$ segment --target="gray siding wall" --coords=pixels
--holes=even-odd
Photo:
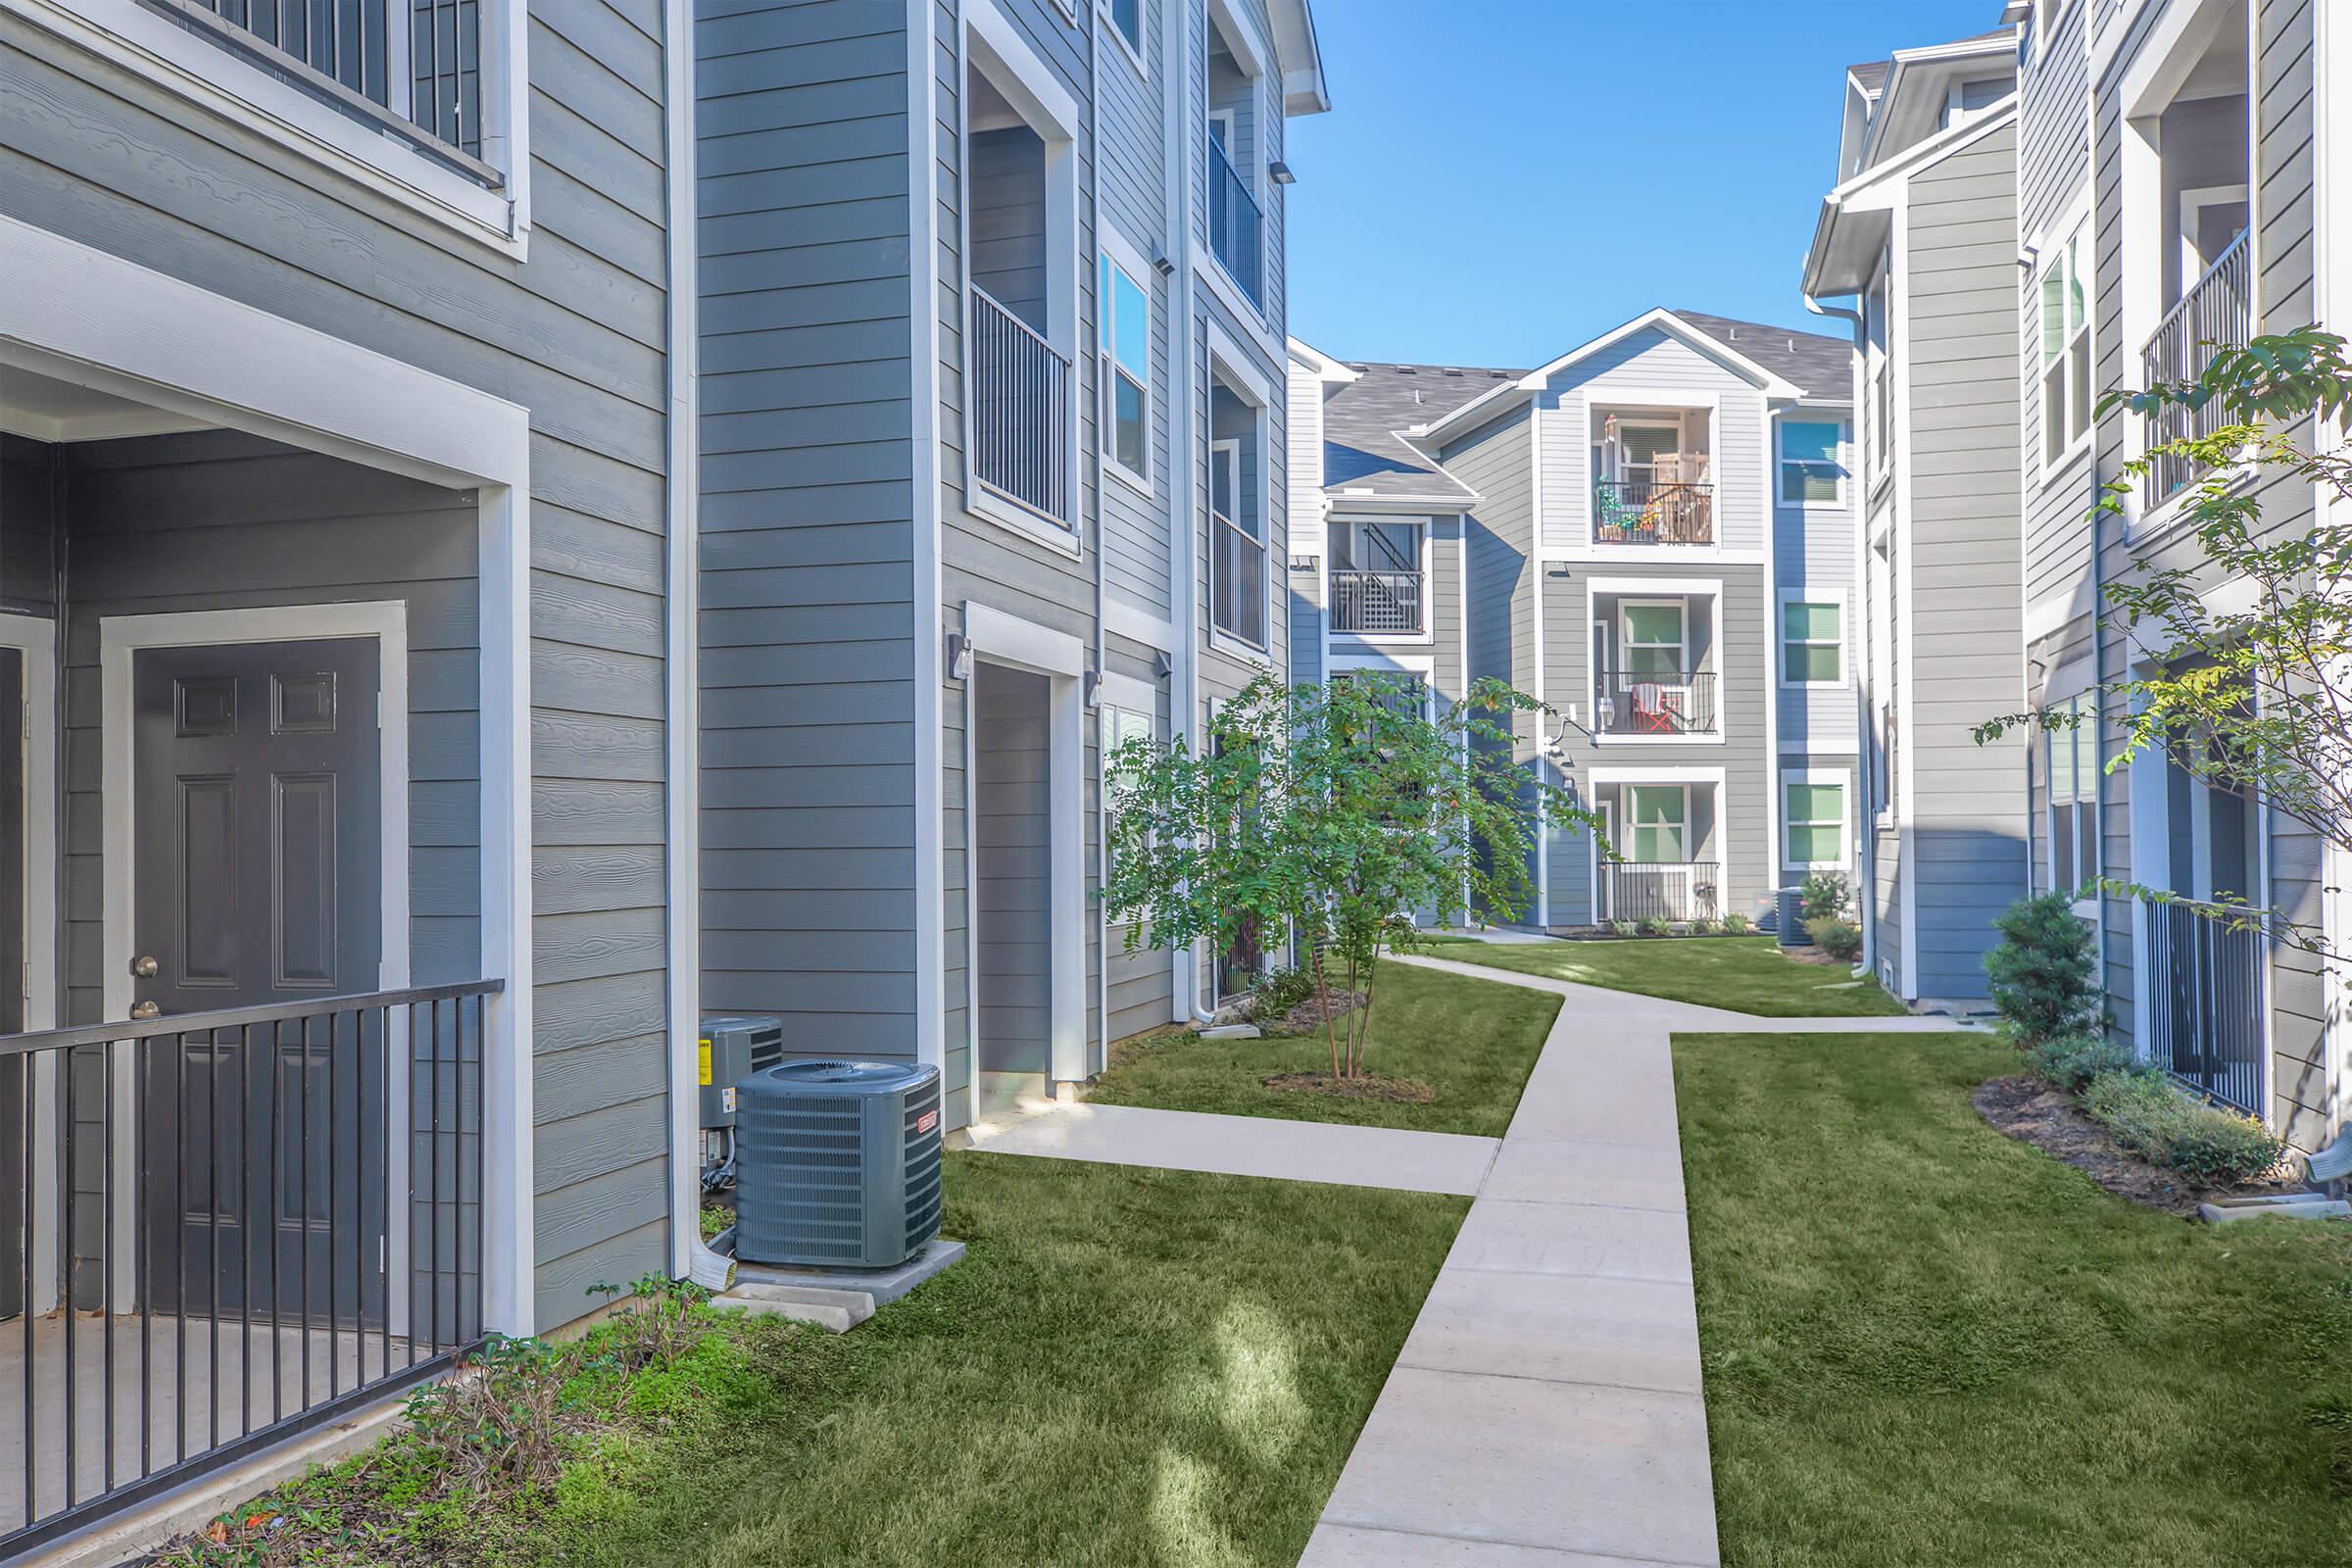
[[[1994,940],[1989,922],[2026,888],[2026,801],[2023,746],[2015,740],[1978,747],[1970,730],[1988,716],[2014,709],[2022,692],[2018,368],[2014,126],[2005,126],[1957,149],[1911,177],[1906,217],[1909,471],[1899,478],[1907,506],[1911,616],[1901,633],[1913,670],[1905,766],[1911,784],[1909,820],[1916,973],[1906,977],[1906,995],[1968,999],[1985,994],[1982,958]]]
[[[1471,679],[1495,678],[1532,695],[1536,688],[1534,610],[1538,564],[1534,540],[1533,424],[1524,406],[1473,431],[1440,452],[1442,465],[1482,498],[1464,520]],[[1513,762],[1532,769],[1541,736],[1541,714],[1513,715]],[[1532,906],[1513,911],[1516,920],[1532,923],[1538,915]]]
[[[1043,1092],[1051,1061],[1053,1022],[1053,859],[1050,806],[1050,743],[1046,677],[983,664],[975,670],[973,850],[977,929],[979,1070],[985,1075],[1017,1074],[1033,1078],[1030,1092]]]
[[[1105,20],[1095,81],[1100,140],[1096,169],[1102,221],[1149,263],[1155,250],[1174,256],[1162,160],[1164,103],[1169,80],[1161,38],[1160,7],[1179,0],[1139,0],[1145,70],[1139,73]],[[1151,298],[1152,417],[1149,440],[1153,492],[1148,497],[1114,476],[1102,486],[1102,528],[1106,596],[1165,619],[1169,612],[1169,522],[1176,480],[1169,464],[1170,283],[1151,268],[1138,280]]]
[[[1128,927],[1114,924],[1106,930],[1104,959],[1109,1015],[1106,1035],[1113,1042],[1171,1021],[1174,987],[1171,956],[1165,949],[1138,946],[1131,953],[1127,948]],[[1153,689],[1153,739],[1163,743],[1171,736],[1168,683],[1158,675],[1156,651],[1114,634],[1105,639],[1106,671],[1147,683]]]
[[[17,612],[46,617],[54,616],[58,560],[57,512],[64,471],[57,448],[0,431],[0,613]]]
[[[0,206],[8,215],[508,399],[530,409],[534,825],[541,845],[572,853],[544,860],[535,877],[538,1321],[553,1326],[590,1308],[585,1287],[661,1266],[666,1232],[661,783],[665,429],[662,57],[658,7],[581,0],[530,16],[532,235],[527,263],[418,232],[414,215],[365,189],[292,166],[277,148],[12,16],[0,23],[0,94],[11,106],[0,138]]]
[[[914,1052],[914,730],[908,243],[909,220],[905,10],[882,5],[741,5],[706,11],[697,28],[702,459],[703,1006],[708,1010],[780,1013],[792,1052],[911,1058]]]

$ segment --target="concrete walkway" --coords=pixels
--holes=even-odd
[[[1604,1568],[1666,1564],[1714,1568],[1718,1554],[1670,1044],[1673,1032],[1936,1032],[1955,1027],[1940,1019],[1770,1019],[1439,959],[1405,958],[1433,969],[1556,993],[1566,999],[1493,1164],[1302,1556],[1300,1568]]]
[[[984,1152],[1464,1196],[1477,1195],[1500,1145],[1493,1138],[1080,1102],[1043,1110],[1007,1125],[972,1127],[972,1146]]]

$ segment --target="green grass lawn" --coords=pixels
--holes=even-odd
[[[1324,1034],[1233,1041],[1200,1041],[1189,1035],[1168,1036],[1143,1046],[1102,1075],[1088,1097],[1097,1102],[1494,1136],[1503,1133],[1560,1003],[1556,996],[1390,963],[1382,965],[1375,987],[1373,1032],[1366,1062],[1374,1073],[1425,1082],[1437,1094],[1426,1103],[1344,1100],[1309,1092],[1269,1090],[1262,1081],[1272,1074],[1329,1069],[1330,1052]]]
[[[2006,1052],[1981,1040],[1905,1037],[1679,1037],[1674,1049],[1723,1560],[1748,1568],[1910,1564],[2111,1564],[2267,1568],[2352,1560],[2352,1227],[2267,1223],[2199,1227],[2107,1195],[2075,1170],[1986,1128],[1968,1100],[1975,1085],[2015,1065]]]
[[[1835,1017],[1899,1015],[1906,1010],[1870,979],[1855,984],[1844,967],[1800,963],[1783,956],[1772,936],[1562,941],[1528,944],[1446,943],[1437,956],[1579,983],[1774,1017],[1810,1016]]]
[[[605,1477],[586,1476],[537,1536],[544,1563],[585,1568],[692,1563],[701,1568],[839,1568],[953,1562],[1133,1568],[1145,1564],[1295,1564],[1466,1209],[1465,1200],[968,1153],[949,1154],[946,1231],[970,1245],[966,1260],[844,1338],[802,1332],[773,1336],[778,1373],[715,1434],[631,1455]]]

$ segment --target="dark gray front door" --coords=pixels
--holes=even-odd
[[[17,648],[0,648],[0,1037],[23,1032],[25,1025],[25,906],[28,829],[25,775],[24,658]],[[22,1313],[24,1297],[25,1156],[33,1142],[26,1114],[24,1056],[0,1057],[0,1317]]]
[[[381,954],[378,645],[369,638],[137,651],[133,657],[133,998],[170,1017],[216,1009],[305,1001],[378,990]],[[371,1320],[380,1310],[387,1130],[384,1039],[372,1014],[348,1014],[160,1039],[144,1051],[151,1298],[166,1310]]]

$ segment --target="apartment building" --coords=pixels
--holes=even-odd
[[[2228,605],[2231,594],[2180,519],[2196,471],[2165,460],[2122,493],[2122,511],[2091,520],[2093,497],[2148,448],[2191,428],[2185,416],[2094,415],[2097,392],[2196,374],[2218,344],[2321,322],[2338,328],[2351,299],[2352,117],[2330,113],[2352,89],[2352,20],[2318,2],[2132,0],[2018,6],[2021,376],[2025,668],[2034,705],[2084,710],[2095,722],[2035,737],[2030,760],[2034,887],[2084,893],[2077,908],[2098,924],[2111,1027],[2180,1077],[2217,1100],[2260,1115],[2300,1148],[2319,1148],[2344,1125],[2344,1045],[2328,982],[2312,956],[2169,906],[2095,893],[2101,876],[2202,900],[2255,905],[2330,934],[2345,929],[2328,892],[2335,851],[2261,804],[2193,777],[2173,759],[2143,753],[2110,771],[2126,715],[2097,688],[2168,667],[2168,650],[2102,624],[2106,586],[2149,569],[2192,568],[2209,605]],[[2314,488],[2278,482],[2260,496],[2264,527],[2289,537],[2321,522]]]
[[[1997,939],[1989,922],[2027,889],[2027,802],[2022,740],[1979,745],[1971,732],[1988,716],[2018,710],[2024,698],[2018,286],[2018,126],[2015,32],[2006,28],[1851,68],[1844,76],[1837,184],[1823,202],[1802,277],[1808,297],[1851,299],[1853,387],[1863,415],[1855,474],[1860,518],[1852,577],[1857,599],[1855,659],[1866,760],[1860,898],[1866,963],[1892,994],[1916,1004],[1973,1007],[1987,995],[1983,957]]]
[[[699,1239],[690,1148],[694,1010],[689,800],[663,787],[695,739],[685,710],[693,454],[691,340],[680,329],[693,270],[676,158],[691,122],[686,5],[436,0],[325,8],[11,0],[0,22],[0,1353],[12,1437],[0,1468],[0,1555],[15,1554],[434,1370],[488,1332],[543,1332],[590,1310],[596,1283],[686,1267]]]
[[[1540,929],[1573,929],[1610,920],[1765,914],[1774,890],[1817,870],[1853,868],[1857,756],[1848,634],[1852,542],[1850,349],[1844,340],[1689,311],[1651,311],[1535,370],[1339,362],[1294,342],[1291,386],[1295,432],[1320,421],[1319,466],[1294,448],[1293,676],[1379,667],[1423,678],[1446,701],[1481,677],[1498,678],[1549,704],[1556,716],[1520,715],[1515,757],[1599,811],[1614,857],[1573,823],[1547,824],[1530,869],[1537,902],[1519,919]]]
[[[1288,662],[1284,152],[1285,119],[1327,107],[1304,0],[965,0],[959,5],[759,5],[707,14],[697,26],[700,279],[703,1004],[711,1010],[782,1014],[788,1050],[938,1061],[952,1126],[1093,1075],[1110,1040],[1191,1014],[1250,978],[1251,956],[1126,952],[1098,906],[1102,750],[1135,733],[1200,743],[1209,704]]]

